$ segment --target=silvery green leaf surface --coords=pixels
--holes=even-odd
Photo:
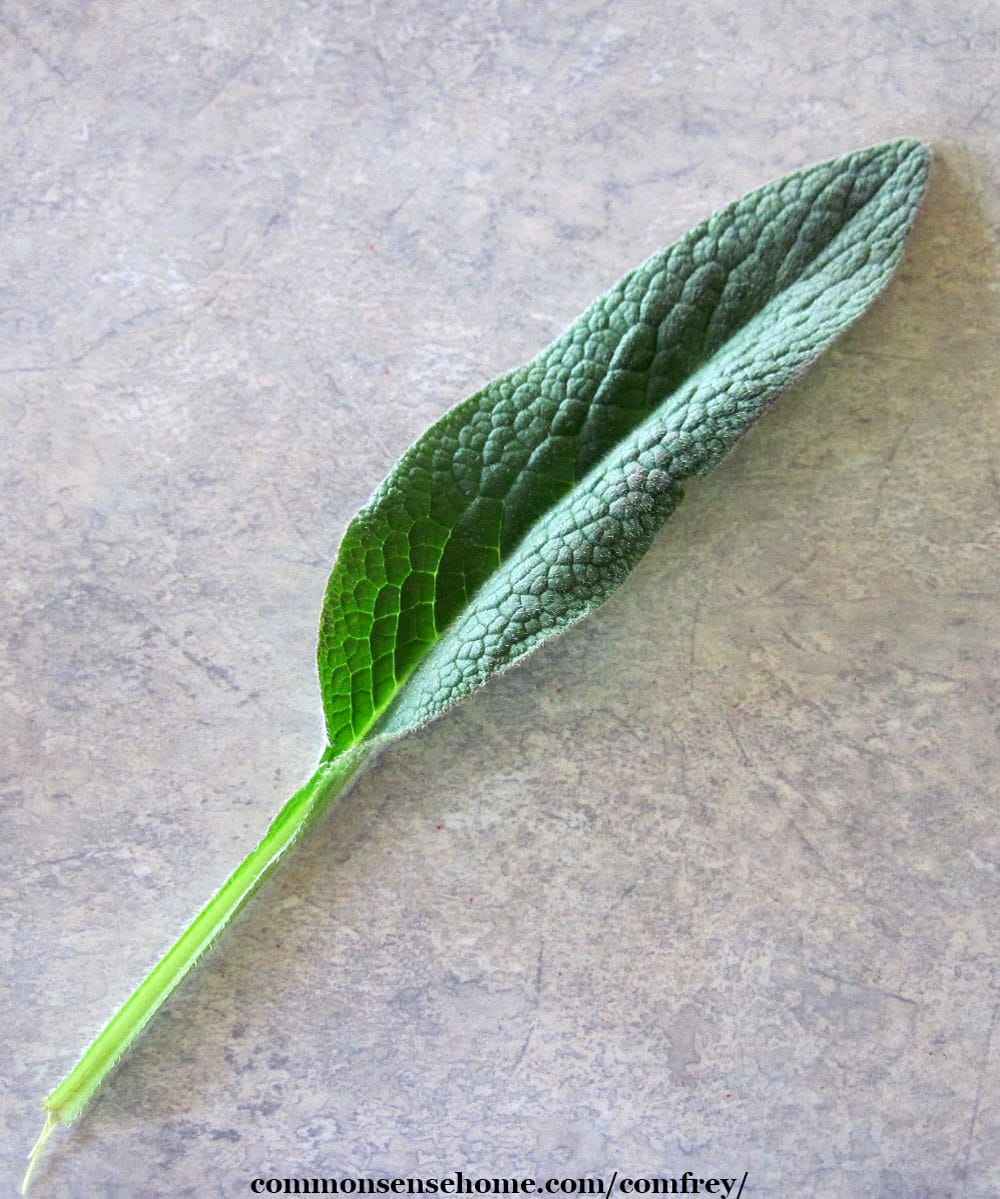
[[[785,388],[864,311],[892,275],[925,187],[930,152],[919,142],[900,140],[826,162],[770,183],[712,216],[622,279],[530,363],[495,380],[444,416],[408,451],[348,529],[328,586],[320,630],[319,669],[331,749],[337,753],[372,734],[398,735],[430,719],[600,604],[621,583],[682,497],[684,479],[708,471]]]

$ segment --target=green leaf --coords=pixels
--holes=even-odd
[[[284,805],[261,840],[98,1035],[74,1069],[45,1100],[46,1123],[30,1158],[25,1187],[53,1128],[76,1117],[138,1035],[243,904],[332,799],[346,789],[374,749],[426,722],[599,605],[621,583],[682,497],[684,480],[709,470],[778,395],[865,309],[891,276],[925,188],[930,152],[916,141],[900,140],[833,160],[769,184],[713,216],[620,281],[531,363],[496,380],[443,417],[411,448],[349,527],[328,584],[320,627],[319,670],[330,743],[314,775]]]
[[[634,271],[598,300],[532,362],[501,377],[444,416],[407,453],[349,527],[327,589],[319,638],[319,670],[331,748],[335,753],[374,735],[398,736],[427,721],[603,602],[624,579],[683,496],[682,482],[711,468],[768,406],[868,305],[892,274],[925,186],[929,154],[923,145],[903,139],[825,163],[767,185],[721,211]]]

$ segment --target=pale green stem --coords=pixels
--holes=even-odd
[[[24,1193],[50,1134],[58,1124],[74,1120],[120,1058],[210,945],[287,851],[334,797],[343,792],[368,756],[370,748],[358,746],[332,758],[324,757],[310,780],[286,802],[255,849],[241,863],[96,1038],[72,1071],[44,1101],[46,1122],[30,1156],[21,1192]]]

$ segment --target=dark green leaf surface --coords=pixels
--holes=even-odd
[[[621,583],[682,497],[682,481],[709,470],[758,416],[867,307],[894,270],[926,183],[930,152],[918,142],[901,140],[833,160],[771,183],[716,214],[623,279],[532,362],[495,380],[442,418],[409,450],[348,529],[327,589],[320,631],[319,669],[332,754],[370,735],[398,735],[430,719],[602,602]]]

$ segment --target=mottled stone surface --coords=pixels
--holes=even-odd
[[[39,1196],[246,1196],[254,1176],[708,1174],[750,1174],[744,1195],[984,1197],[1000,1194],[1000,752],[997,711],[1000,469],[996,228],[1000,217],[1000,20],[989,2],[684,4],[150,3],[0,2],[2,209],[0,736],[0,925],[7,1014],[0,1037],[0,1170],[8,1194],[40,1123],[38,1102],[309,772],[323,744],[312,651],[321,590],[345,523],[404,449],[448,405],[537,350],[619,275],[723,202],[802,164],[905,133],[934,143],[937,167],[903,270],[875,308],[684,503],[626,588],[573,633],[383,758],[242,917],[39,1171]]]

